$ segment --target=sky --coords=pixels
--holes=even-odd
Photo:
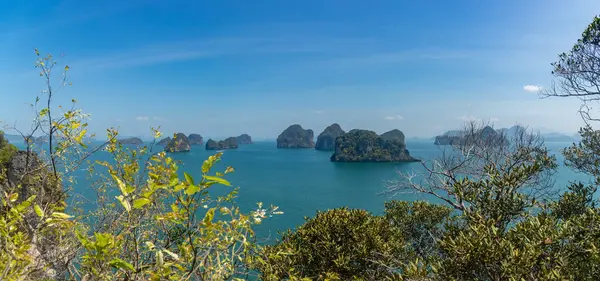
[[[183,132],[218,138],[248,133],[256,139],[274,138],[290,124],[299,124],[318,133],[336,121],[345,129],[369,129],[379,133],[398,128],[409,137],[430,137],[459,127],[467,120],[486,120],[501,128],[521,124],[537,129],[572,134],[582,125],[578,99],[540,99],[536,93],[541,88],[548,87],[552,80],[550,63],[556,60],[559,53],[568,51],[600,9],[600,0],[529,0],[484,1],[478,0],[451,1],[441,0],[404,1],[309,0],[303,1],[160,1],[156,0],[102,1],[35,1],[0,1],[0,121],[27,130],[33,117],[29,104],[42,95],[43,81],[34,67],[36,47],[42,54],[53,53],[59,66],[68,65],[70,86],[55,94],[54,104],[68,106],[73,97],[84,111],[91,114],[90,129],[102,135],[108,127],[118,127],[123,135],[150,136],[150,127],[159,127],[166,133]]]

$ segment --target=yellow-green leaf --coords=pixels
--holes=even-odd
[[[205,215],[204,219],[203,220],[204,224],[208,225],[212,224],[212,221],[214,217],[215,212],[215,208],[210,208]]]
[[[36,204],[34,205],[34,209],[35,213],[39,216],[38,217],[42,218],[44,217],[44,213],[40,206]]]
[[[9,195],[8,198],[10,202],[14,202],[18,199],[19,195],[18,193],[13,193]]]
[[[145,243],[147,247],[151,250],[154,250],[155,246],[151,241],[146,241]]]
[[[126,190],[126,186],[124,182],[118,177],[116,175],[112,175],[113,178],[116,182],[123,196],[129,195],[128,194]]]
[[[162,250],[174,259],[178,261],[179,260],[179,256],[176,254],[166,249],[164,249]]]
[[[209,181],[213,181],[227,186],[231,186],[231,184],[226,180],[222,178],[214,176],[211,176],[205,175],[204,178]]]
[[[137,198],[139,199],[135,199],[133,203],[133,208],[138,209],[139,209],[149,203],[150,203],[150,200],[146,198]]]
[[[121,259],[117,258],[115,258],[109,262],[110,265],[116,268],[118,268],[126,270],[133,271],[134,269],[133,265]]]
[[[115,196],[115,197],[128,212],[131,211],[131,206],[129,202],[129,201],[126,200],[123,195],[118,195],[120,196]]]
[[[190,175],[186,172],[184,172],[184,176],[186,180],[189,185],[193,185],[195,184],[193,179],[191,175]]]
[[[50,215],[52,215],[52,217],[63,219],[68,219],[73,217],[69,215],[61,212],[54,212]]]
[[[185,190],[185,194],[190,195],[192,195],[198,192],[199,190],[200,192],[200,187],[195,185],[191,185]]]

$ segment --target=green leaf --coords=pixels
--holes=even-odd
[[[32,202],[26,201],[21,202],[18,206],[17,204],[16,209],[18,212],[22,212],[26,209],[32,205]]]
[[[44,217],[44,213],[42,209],[41,209],[39,205],[35,204],[34,206],[34,210],[35,212],[38,216],[38,217],[42,218]]]
[[[123,195],[118,195],[120,196],[115,196],[116,199],[120,201],[121,205],[129,212],[131,211],[131,206],[129,202],[129,201],[126,200]]]
[[[50,215],[53,217],[63,219],[68,219],[74,217],[67,214],[60,212],[54,212]]]
[[[139,198],[135,200],[134,200],[133,204],[133,208],[138,209],[139,209],[152,201],[148,200],[150,199],[144,198]]]
[[[145,244],[147,245],[150,250],[154,250],[155,246],[151,241],[146,241]]]
[[[214,176],[210,176],[206,175],[203,177],[207,180],[216,182],[227,186],[231,186],[231,184],[226,180],[222,178]]]
[[[200,187],[195,185],[191,185],[185,190],[185,194],[190,195],[190,196],[200,191]]]
[[[208,225],[212,224],[212,223],[214,216],[215,212],[215,208],[210,208],[205,215],[204,219],[203,220],[204,224]]]
[[[115,258],[109,262],[110,265],[116,268],[118,268],[126,270],[133,271],[134,269],[133,265],[121,259],[117,258]]]
[[[156,253],[156,263],[159,268],[162,267],[163,267],[164,263],[163,254],[161,250],[158,250]]]
[[[122,195],[127,196],[128,194],[125,183],[119,178],[115,175],[111,175],[116,182],[120,190]]]
[[[193,185],[195,184],[193,179],[191,175],[190,175],[186,172],[184,172],[184,176],[186,180],[189,185]]]

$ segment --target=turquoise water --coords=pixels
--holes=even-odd
[[[275,142],[258,142],[251,145],[245,145],[236,150],[226,150],[221,161],[214,171],[222,170],[227,166],[233,166],[236,171],[226,177],[235,186],[241,188],[237,202],[245,211],[256,208],[256,202],[262,202],[267,205],[278,205],[285,214],[268,219],[256,229],[260,237],[276,236],[277,232],[288,228],[292,228],[302,223],[305,216],[313,216],[317,210],[325,210],[343,206],[365,209],[375,213],[382,213],[384,201],[391,199],[386,195],[379,195],[384,189],[384,181],[398,178],[396,171],[421,171],[421,163],[336,163],[328,161],[332,152],[317,151],[313,149],[277,149]],[[170,155],[175,159],[183,162],[181,169],[196,177],[200,177],[200,168],[204,159],[217,152],[204,150],[204,146],[197,146],[187,153],[175,153]],[[443,151],[431,143],[416,142],[406,144],[412,156],[427,160],[437,156]],[[575,173],[565,167],[561,166],[556,176],[556,187],[564,187],[570,180],[587,180],[584,175]],[[73,192],[93,200],[94,193],[82,173]],[[400,200],[432,200],[424,194],[403,194],[392,198]],[[548,148],[555,154],[570,143],[548,143]],[[106,153],[99,153],[94,159],[107,157]],[[561,156],[557,155],[560,164],[563,160]],[[228,188],[223,185],[217,188]],[[156,150],[163,149],[159,145]]]

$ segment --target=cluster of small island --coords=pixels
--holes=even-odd
[[[399,130],[392,130],[381,135],[377,135],[374,131],[356,129],[346,132],[335,122],[326,128],[317,138],[316,144],[314,140],[314,132],[310,129],[304,129],[301,125],[295,124],[288,127],[277,138],[277,148],[286,149],[294,149],[311,148],[324,151],[334,151],[330,159],[335,162],[409,162],[420,161],[411,156],[406,148],[404,134]],[[162,139],[156,144],[164,146],[164,150],[168,152],[186,152],[191,150],[192,146],[203,145],[203,137],[198,134],[186,135],[182,133],[177,133],[170,137]],[[205,143],[205,150],[218,150],[237,149],[239,145],[252,144],[252,139],[247,133],[236,137],[231,137],[218,141],[210,139]],[[139,145],[144,142],[138,138],[128,138],[119,140],[123,144],[130,144]]]
[[[414,162],[419,160],[411,156],[406,147],[404,132],[395,129],[379,135],[373,131],[360,129],[354,129],[346,132],[335,122],[318,135],[315,144],[313,130],[304,128],[298,124],[291,125],[287,128],[277,137],[276,146],[281,149],[312,149],[334,152],[329,159],[334,162]],[[251,135],[245,134],[235,137],[230,137],[218,141],[210,139],[205,143],[203,137],[199,134],[194,133],[187,135],[183,133],[177,133],[170,137],[166,137],[155,143],[162,146],[166,152],[186,152],[191,150],[193,146],[204,146],[206,150],[221,150],[236,149],[241,145],[253,144]],[[458,145],[468,141],[471,136],[480,139],[499,139],[495,136],[510,137],[526,130],[523,126],[518,125],[508,128],[494,129],[488,125],[475,132],[469,133],[463,130],[453,130],[427,140],[432,142],[436,145]],[[145,142],[137,137],[130,137],[117,140],[122,144],[135,145],[141,145]],[[26,141],[40,144],[48,141],[46,137],[27,137]],[[561,141],[569,141],[568,136],[562,135],[558,136],[554,133],[543,137]]]

